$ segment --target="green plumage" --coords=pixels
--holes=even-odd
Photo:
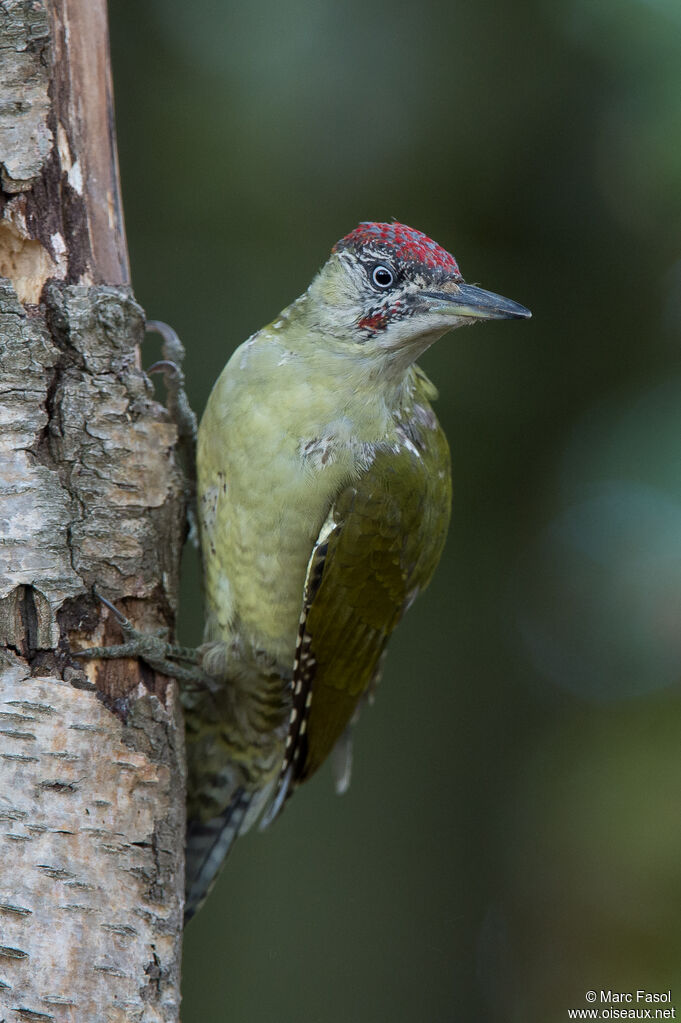
[[[449,520],[451,482],[447,442],[428,400],[437,392],[417,367],[407,368],[398,388],[389,387],[398,400],[392,409],[385,402],[365,403],[355,388],[348,397],[341,388],[327,389],[300,414],[294,405],[297,431],[291,429],[289,409],[279,399],[305,375],[304,354],[283,359],[278,337],[266,329],[231,358],[210,400],[199,431],[199,499],[208,617],[204,664],[228,683],[217,692],[186,695],[190,817],[207,820],[223,812],[237,786],[263,791],[280,772],[296,677],[296,645],[302,611],[315,665],[309,717],[296,765],[296,780],[306,778],[320,766],[345,728],[374,675],[386,641],[409,603],[427,584],[439,559]],[[334,523],[323,562],[310,565],[311,553],[330,514]],[[356,403],[355,437],[337,439],[353,399]],[[266,391],[251,390],[249,376],[261,378],[266,366],[276,372]],[[314,598],[306,604],[306,576],[317,571]],[[243,398],[258,393],[258,405]],[[230,571],[236,563],[249,571]],[[272,476],[280,481],[273,493]]]
[[[403,225],[368,224],[341,240],[304,295],[235,351],[213,389],[199,429],[197,462],[199,519],[204,566],[206,629],[200,667],[217,682],[210,692],[186,693],[188,769],[187,903],[190,914],[202,900],[234,838],[260,818],[266,823],[276,816],[288,795],[334,752],[337,788],[344,791],[349,779],[351,725],[362,702],[376,684],[388,638],[413,600],[427,585],[439,560],[449,522],[451,486],[448,445],[430,404],[436,391],[414,362],[442,333],[475,319],[527,316],[527,309],[464,283],[454,259],[424,236]]]
[[[427,585],[439,560],[448,527],[451,493],[448,445],[424,394],[417,392],[416,401],[409,410],[410,445],[380,452],[370,468],[335,500],[331,514],[336,525],[330,535],[320,583],[306,617],[305,627],[315,665],[304,758],[297,764],[296,777],[307,778],[322,764],[352,718],[359,701],[374,680],[380,658],[389,637],[408,605]]]
[[[388,638],[411,603],[428,584],[441,555],[450,516],[451,486],[449,448],[429,402],[437,393],[415,362],[422,352],[450,329],[484,319],[530,317],[527,308],[464,282],[453,256],[421,233],[396,223],[364,223],[340,241],[303,296],[235,351],[214,386],[197,434],[198,513],[203,559],[206,621],[204,643],[194,652],[139,633],[117,613],[127,641],[119,647],[93,648],[79,655],[106,657],[142,656],[152,668],[182,680],[187,742],[188,795],[186,916],[191,916],[203,901],[233,841],[259,819],[264,825],[277,816],[286,798],[333,753],[337,791],[345,791],[350,775],[352,725],[362,702],[376,684]]]

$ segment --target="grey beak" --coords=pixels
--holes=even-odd
[[[455,291],[441,292],[423,292],[422,296],[430,300],[429,311],[462,317],[482,319],[530,318],[532,314],[527,308],[509,299],[472,285],[457,283]]]

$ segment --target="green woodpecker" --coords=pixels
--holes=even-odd
[[[200,904],[234,839],[258,820],[270,822],[297,785],[312,775],[332,751],[338,792],[349,785],[352,724],[362,703],[376,685],[387,640],[407,608],[429,582],[443,549],[450,513],[450,460],[447,442],[431,406],[437,391],[414,362],[435,340],[453,328],[485,319],[529,317],[529,311],[512,301],[464,283],[454,258],[422,233],[401,224],[363,223],[334,246],[330,257],[302,296],[234,352],[214,387],[199,428],[197,469],[200,534],[204,565],[206,628],[201,667],[225,685],[188,697],[187,738],[189,765],[188,914]]]
[[[202,903],[234,839],[257,821],[270,823],[292,792],[332,754],[337,791],[345,791],[350,779],[351,729],[360,707],[377,683],[387,640],[407,608],[430,581],[443,549],[450,513],[451,482],[448,444],[430,404],[437,392],[415,361],[434,341],[453,328],[481,320],[530,317],[529,311],[519,304],[465,283],[453,257],[422,233],[401,224],[363,223],[339,242],[305,293],[234,352],[215,385],[199,428],[197,465],[198,507],[206,606],[205,643],[194,652],[139,634],[119,615],[128,643],[81,652],[89,656],[137,656],[180,681],[204,683],[197,688],[184,687],[188,766],[187,917]]]

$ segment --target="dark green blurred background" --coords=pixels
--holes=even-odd
[[[377,701],[359,724],[353,785],[344,799],[335,798],[327,770],[302,789],[272,830],[240,841],[208,904],[187,930],[183,1023],[382,1023],[460,1021],[563,1022],[591,988],[668,990],[681,1013],[681,21],[680,0],[545,0],[400,4],[386,0],[249,0],[118,0],[111,4],[113,58],[124,197],[135,293],[150,315],[173,323],[187,344],[190,398],[198,411],[231,350],[303,290],[335,241],[362,220],[398,219],[424,230],[457,256],[466,278],[530,306],[532,322],[491,324],[445,337],[422,360],[442,392],[438,409],[452,446],[456,497],[449,543],[437,578],[395,635]],[[196,566],[189,555],[180,635],[190,643],[202,637]]]

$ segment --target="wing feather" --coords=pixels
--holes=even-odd
[[[447,442],[430,408],[421,417],[421,428],[397,449],[379,450],[367,472],[338,495],[330,510],[308,564],[292,683],[293,705],[277,800],[277,810],[294,786],[312,775],[342,738],[341,787],[346,787],[350,760],[347,730],[363,697],[374,685],[388,638],[417,593],[427,586],[441,554],[449,519],[451,488]]]

